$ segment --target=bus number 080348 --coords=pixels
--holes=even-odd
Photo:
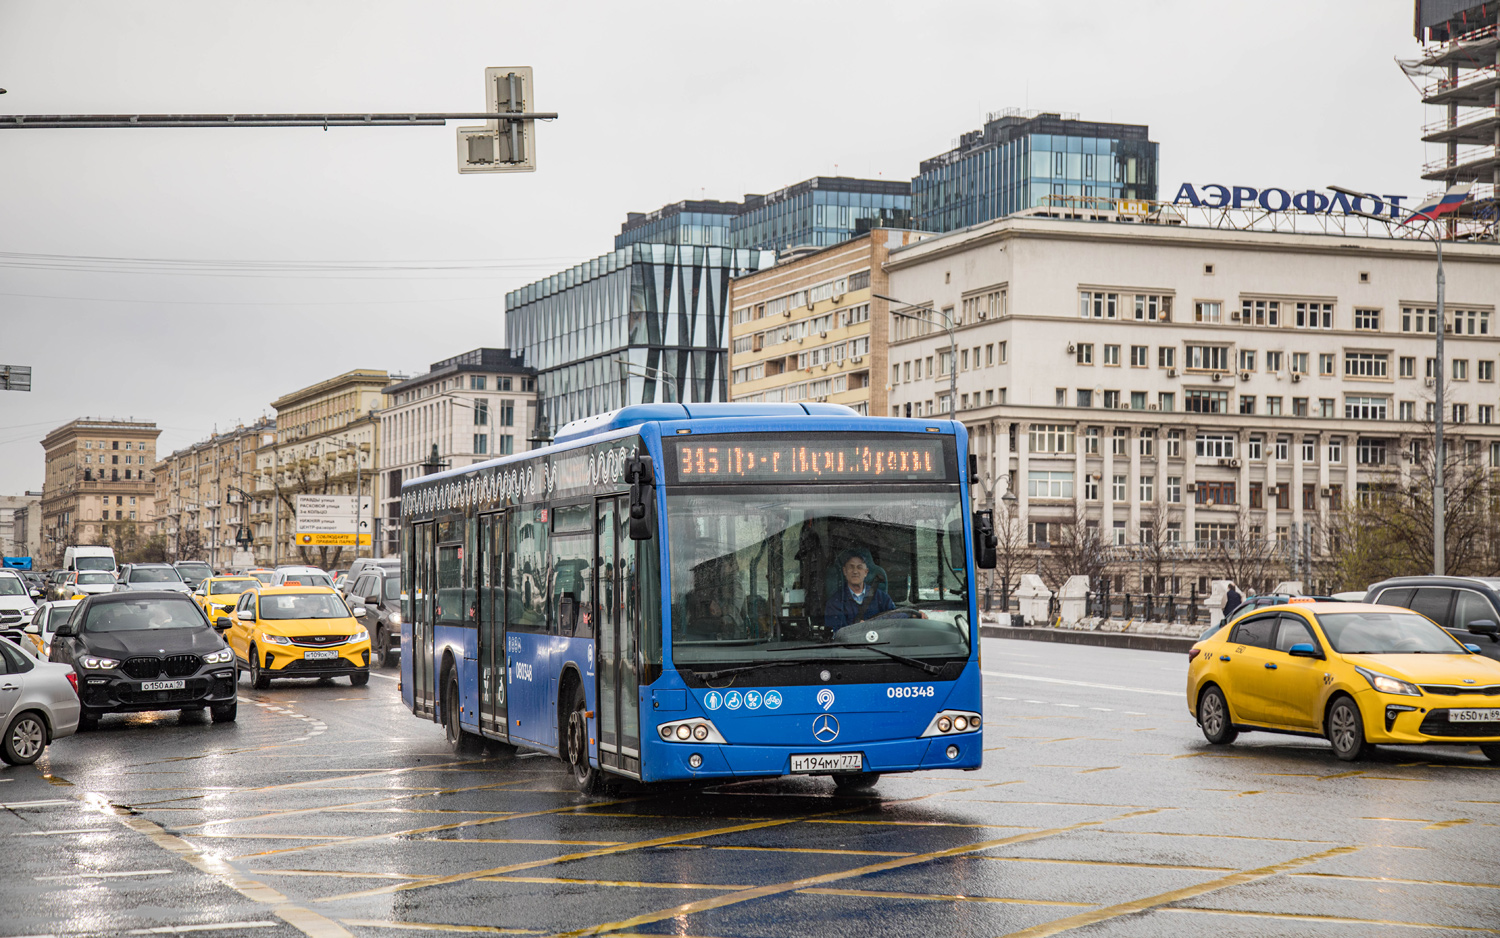
[[[929,684],[925,686],[913,686],[887,687],[887,698],[902,698],[931,697],[935,696],[935,688]]]

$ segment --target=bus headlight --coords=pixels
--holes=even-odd
[[[675,743],[691,741],[724,744],[725,741],[712,722],[703,718],[692,718],[659,725],[658,732],[662,740]]]
[[[970,711],[944,710],[935,715],[922,737],[929,737],[977,731],[981,724],[981,715]]]

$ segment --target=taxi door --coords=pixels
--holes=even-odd
[[[1237,721],[1256,722],[1274,722],[1272,700],[1275,695],[1274,671],[1279,667],[1272,659],[1272,645],[1279,615],[1272,613],[1245,618],[1235,626],[1226,645],[1220,648],[1220,668],[1226,679],[1228,700],[1233,716]]]
[[[249,639],[254,620],[252,615],[256,594],[252,591],[241,595],[231,616],[231,627],[223,633],[226,642],[239,660],[248,662]]]
[[[1321,730],[1323,691],[1327,670],[1327,660],[1318,658],[1292,657],[1288,652],[1294,644],[1311,644],[1326,656],[1327,650],[1315,636],[1312,628],[1300,614],[1282,612],[1271,660],[1277,667],[1271,672],[1274,697],[1272,702],[1273,722],[1302,729]]]

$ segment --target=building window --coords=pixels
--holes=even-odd
[[[1277,438],[1274,447],[1274,459],[1279,462],[1284,462],[1288,460],[1289,454],[1289,437],[1282,436]]]
[[[1399,377],[1404,378],[1414,378],[1415,366],[1415,357],[1405,356],[1399,358]]]
[[[1171,346],[1163,346],[1158,348],[1158,367],[1165,368],[1171,368],[1175,367],[1175,347]]]
[[[1452,419],[1453,423],[1458,424],[1466,423],[1468,415],[1468,405],[1455,403],[1452,407]]]
[[[1139,455],[1146,457],[1150,457],[1154,455],[1154,446],[1156,434],[1156,430],[1147,428],[1139,431],[1139,446],[1138,444]]]
[[[1029,437],[1030,453],[1072,454],[1075,450],[1075,429],[1072,425],[1060,424],[1055,425],[1033,424],[1030,429]]]
[[[1089,426],[1085,432],[1085,455],[1098,455],[1100,452],[1100,440],[1101,428],[1096,426]]]
[[[1006,364],[1008,361],[1008,342],[1004,341],[998,343],[999,355],[999,364]]]
[[[1257,354],[1256,350],[1250,349],[1240,349],[1238,353],[1239,370],[1244,371],[1254,371],[1256,368],[1256,360]]]
[[[1221,323],[1222,305],[1217,301],[1200,301],[1194,303],[1194,321],[1201,323]]]
[[[1477,405],[1477,422],[1486,425],[1494,423],[1494,405]]]
[[[1236,481],[1200,481],[1196,483],[1195,502],[1200,505],[1210,505],[1227,506],[1236,504]]]
[[[1154,476],[1146,475],[1140,478],[1139,483],[1139,492],[1140,502],[1145,503],[1150,503],[1154,501]]]
[[[1126,498],[1127,476],[1123,474],[1115,474],[1112,478],[1111,497],[1114,502],[1124,502]]]
[[[1345,376],[1363,378],[1388,378],[1388,353],[1360,352],[1347,352],[1345,356]],[[1403,359],[1404,362],[1411,359]]]
[[[1082,318],[1105,319],[1117,319],[1118,294],[1086,291],[1081,291],[1080,296],[1080,314]]]
[[[1239,400],[1239,414],[1244,415],[1255,415],[1256,395],[1240,395]]]
[[[1196,456],[1207,458],[1230,458],[1234,457],[1235,437],[1229,434],[1199,433],[1196,438]]]
[[[1252,436],[1247,440],[1246,451],[1246,458],[1252,461],[1259,461],[1263,456],[1263,437],[1259,436]]]
[[[1102,393],[1103,403],[1103,407],[1107,409],[1118,409],[1120,401],[1120,392],[1117,390],[1104,390]]]
[[[1300,417],[1308,417],[1308,398],[1302,397],[1294,397],[1292,402],[1293,408],[1293,416]]]
[[[1132,367],[1149,367],[1149,346],[1137,346],[1133,345],[1130,349],[1130,362]]]
[[[1388,399],[1375,397],[1351,396],[1345,396],[1345,419],[1374,420],[1387,420]]]
[[[1264,509],[1263,482],[1250,482],[1248,490],[1248,504],[1251,509]]]
[[[1343,438],[1331,438],[1328,444],[1327,451],[1327,461],[1331,464],[1339,464],[1342,460]]]
[[[1282,415],[1282,408],[1283,398],[1280,396],[1267,396],[1266,401],[1266,408],[1265,412],[1267,416],[1278,416]]]
[[[1318,416],[1325,419],[1332,419],[1335,415],[1335,407],[1336,403],[1335,399],[1329,398],[1320,398]]]
[[[1223,391],[1190,389],[1184,391],[1184,408],[1187,413],[1223,414],[1229,412],[1228,399],[1228,391]]]
[[[1107,366],[1120,366],[1120,355],[1121,347],[1118,345],[1107,344],[1103,346],[1103,364]]]
[[[479,399],[475,401],[472,408],[474,425],[479,426],[487,426],[489,419],[489,406],[486,400]]]
[[[1491,360],[1479,360],[1477,363],[1477,380],[1485,382],[1494,381],[1494,362]]]
[[[1304,437],[1302,442],[1301,455],[1301,459],[1303,463],[1308,464],[1313,463],[1315,459],[1316,437]]]
[[[473,434],[473,447],[472,452],[477,455],[488,454],[488,438],[487,434]]]
[[[1309,354],[1305,352],[1293,352],[1291,355],[1291,365],[1290,370],[1292,374],[1307,375],[1308,373]]]
[[[499,455],[512,455],[514,451],[514,436],[506,434],[498,436],[499,450]]]
[[[1163,295],[1149,294],[1149,295],[1134,295],[1134,316],[1137,321],[1170,321],[1171,314],[1172,295]]]
[[[1078,389],[1076,393],[1077,406],[1080,407],[1088,408],[1093,406],[1093,391],[1086,389]]]
[[[1028,544],[1035,546],[1047,546],[1049,542],[1048,535],[1048,522],[1028,522]]]
[[[1452,376],[1455,381],[1468,381],[1468,368],[1469,362],[1465,359],[1454,359],[1452,362]]]
[[[1296,302],[1295,307],[1295,324],[1297,328],[1329,330],[1333,328],[1333,307],[1332,303]]]
[[[1436,333],[1436,313],[1435,309],[1419,307],[1403,307],[1401,319],[1401,332],[1406,333]]]
[[[1187,345],[1185,351],[1185,364],[1187,369],[1194,370],[1225,371],[1229,370],[1229,348],[1224,346]]]
[[[1098,481],[1093,475],[1085,474],[1083,483],[1084,497],[1086,501],[1099,501],[1099,486]]]
[[[1147,398],[1147,392],[1131,392],[1131,397],[1130,408],[1134,410],[1146,410],[1147,406],[1146,402]]]
[[[1336,355],[1329,353],[1323,353],[1319,355],[1319,374],[1322,376],[1331,376],[1335,374],[1336,366]]]
[[[470,375],[470,390],[486,390],[487,381],[487,377],[482,375]]]
[[[1057,388],[1055,391],[1055,403],[1057,407],[1066,406],[1067,390],[1066,388]]]
[[[1279,327],[1279,301],[1271,300],[1251,300],[1247,299],[1242,301],[1239,321],[1244,325]]]
[[[1166,501],[1169,503],[1180,503],[1182,500],[1181,495],[1182,484],[1180,476],[1168,476],[1166,479],[1165,489]]]
[[[1028,496],[1034,498],[1073,498],[1073,473],[1069,471],[1040,471],[1030,470],[1028,474]]]
[[[1086,365],[1092,365],[1094,347],[1092,343],[1078,343],[1076,347],[1075,357],[1077,364]]]
[[[1170,458],[1181,458],[1181,444],[1183,436],[1181,430],[1173,429],[1168,431],[1166,442],[1166,456]]]
[[[1383,439],[1359,438],[1356,447],[1356,456],[1358,465],[1373,466],[1385,465],[1387,460],[1387,441]]]
[[[1163,412],[1173,412],[1175,409],[1175,392],[1159,392],[1159,410]]]
[[[1115,456],[1124,456],[1128,455],[1129,430],[1122,427],[1116,427],[1112,433],[1112,446],[1111,453]]]

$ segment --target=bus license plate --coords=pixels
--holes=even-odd
[[[185,689],[185,680],[170,680],[168,681],[147,681],[141,683],[140,688],[143,691],[151,691]]]
[[[1449,722],[1485,722],[1500,721],[1500,709],[1455,709],[1449,711]]]
[[[844,772],[863,771],[862,753],[824,753],[822,754],[811,754],[791,755],[791,773]]]
[[[309,660],[324,660],[333,659],[338,657],[338,652],[335,650],[309,650],[304,652],[304,659]]]

